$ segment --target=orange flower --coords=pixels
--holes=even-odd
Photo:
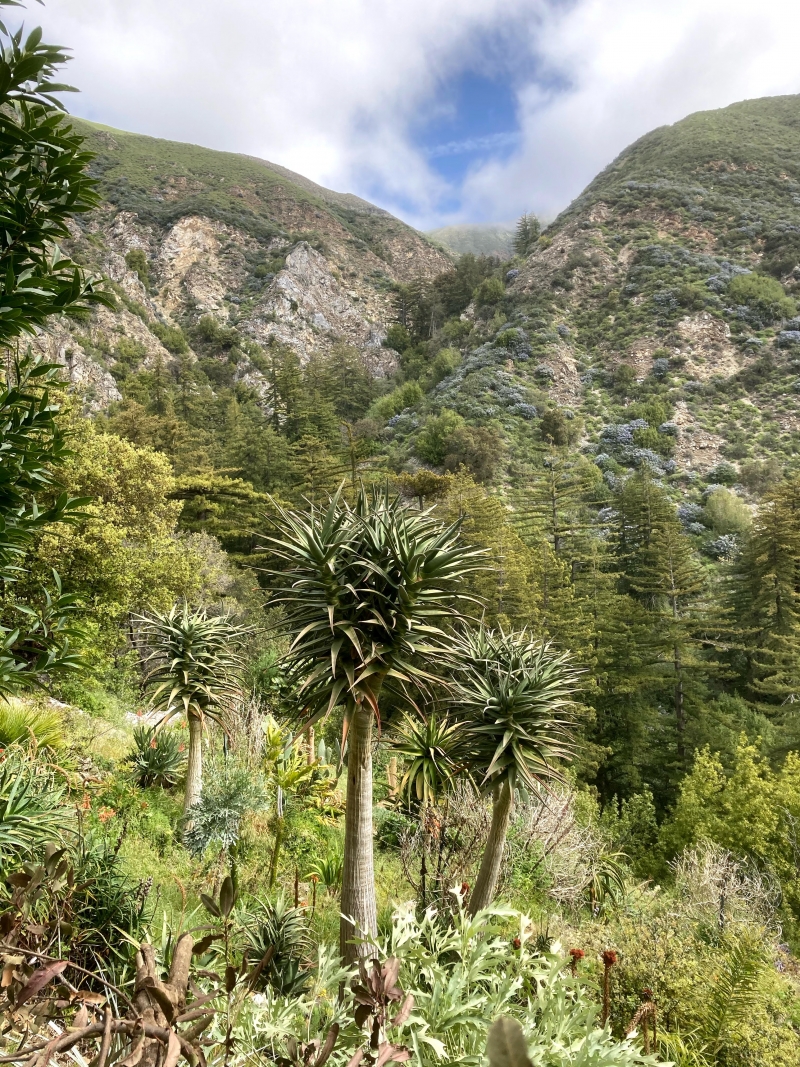
[[[91,799],[89,794],[86,791],[83,795],[80,806],[82,810],[86,811],[90,809],[91,805]]]
[[[105,823],[115,816],[116,813],[115,810],[107,807],[102,807],[98,813],[98,817],[101,823]]]

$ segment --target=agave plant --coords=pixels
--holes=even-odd
[[[340,845],[334,845],[325,856],[317,859],[309,867],[307,878],[315,877],[330,892],[341,887],[344,858],[343,850]]]
[[[472,915],[491,904],[498,879],[513,806],[514,791],[518,784],[531,788],[544,779],[559,776],[557,763],[571,756],[571,724],[567,711],[577,687],[579,674],[567,654],[556,653],[550,644],[539,642],[525,632],[492,631],[482,626],[476,631],[463,631],[455,637],[452,644],[455,673],[453,700],[481,789],[493,795],[492,821],[477,880],[469,901]]]
[[[207,720],[224,726],[225,716],[232,702],[240,693],[244,662],[236,649],[248,631],[234,624],[229,615],[209,616],[204,610],[192,611],[185,604],[173,607],[168,613],[141,618],[151,651],[147,661],[149,667],[145,683],[150,690],[150,706],[163,714],[158,727],[179,716],[186,716],[189,729],[188,761],[184,802],[184,815],[199,801],[202,790],[202,733]]]
[[[463,576],[478,565],[479,552],[460,547],[457,524],[445,528],[428,513],[411,512],[386,491],[360,489],[352,508],[336,493],[325,510],[305,514],[278,509],[274,535],[268,539],[268,549],[284,566],[270,572],[276,603],[282,605],[292,638],[288,677],[296,684],[298,698],[311,724],[340,704],[345,705],[343,740],[349,743],[344,862],[341,905],[340,947],[345,960],[369,951],[367,941],[377,934],[377,917],[372,846],[372,732],[375,719],[380,725],[382,700],[387,689],[407,691],[432,679],[427,667],[444,658],[442,621],[459,617]],[[360,947],[352,942],[355,934],[361,939]]]
[[[468,770],[469,762],[464,744],[465,735],[462,724],[452,722],[445,716],[431,712],[423,720],[406,714],[395,731],[394,747],[405,762],[405,771],[399,786],[400,796],[409,809],[414,809],[419,818],[422,831],[421,837],[419,894],[422,907],[427,905],[429,878],[429,856],[432,834],[436,836],[440,823],[434,806],[451,787],[458,772]]]
[[[185,745],[178,733],[173,730],[158,731],[155,727],[141,725],[134,730],[134,749],[125,759],[132,767],[134,776],[141,787],[151,786],[172,787],[177,783],[186,760]]]
[[[464,768],[466,761],[463,741],[464,731],[461,724],[449,720],[446,716],[431,714],[421,719],[406,714],[395,730],[393,749],[405,760],[405,770],[399,786],[400,795],[410,807],[414,802],[424,807],[433,803],[451,785],[458,770]]]

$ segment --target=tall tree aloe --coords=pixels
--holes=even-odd
[[[371,950],[353,939],[374,937],[378,931],[372,844],[372,737],[375,720],[380,724],[382,700],[389,689],[408,695],[411,688],[431,682],[430,666],[443,659],[444,623],[459,617],[460,585],[465,574],[478,565],[478,553],[459,545],[458,524],[443,526],[428,513],[411,512],[385,490],[361,488],[352,507],[337,493],[324,510],[301,513],[278,509],[275,534],[268,539],[269,550],[286,568],[271,571],[276,602],[283,605],[292,639],[289,676],[296,684],[306,723],[312,724],[340,704],[345,710],[343,739],[349,740],[340,937],[341,955],[349,961]]]
[[[224,726],[225,715],[231,703],[240,693],[243,662],[236,649],[247,631],[233,622],[229,616],[209,616],[204,610],[192,611],[184,604],[174,606],[167,614],[156,614],[141,619],[151,651],[148,660],[149,667],[146,683],[150,691],[150,706],[162,713],[161,724],[177,716],[186,716],[189,730],[188,762],[184,802],[184,815],[199,801],[202,790],[202,733],[207,720]]]
[[[499,877],[516,786],[536,787],[542,780],[558,776],[557,762],[571,756],[571,727],[568,709],[577,686],[579,673],[572,665],[569,654],[557,653],[550,645],[536,640],[524,632],[481,629],[461,632],[451,645],[455,668],[453,689],[454,711],[464,725],[464,743],[468,747],[470,765],[482,788],[493,796],[492,820],[477,880],[469,899],[472,915],[491,904]]]

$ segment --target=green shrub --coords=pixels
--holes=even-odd
[[[217,349],[229,349],[239,343],[240,337],[236,330],[221,323],[212,315],[203,315],[190,331],[192,340],[204,346],[208,346]],[[165,343],[165,347],[170,347]]]
[[[263,781],[250,768],[237,764],[231,759],[224,759],[219,765],[206,774],[200,801],[189,809],[187,816],[189,826],[184,837],[185,843],[190,852],[200,856],[209,846],[214,845],[229,851],[238,844],[244,820],[247,815],[263,807],[265,800]]]
[[[458,472],[462,467],[467,469],[478,482],[486,482],[491,479],[505,449],[504,443],[496,432],[487,427],[463,425],[455,429],[446,440],[443,467],[450,472]]]
[[[67,811],[62,805],[62,789],[56,785],[51,770],[30,751],[17,744],[0,753],[0,869],[11,859],[25,856],[47,842],[58,839],[70,822]]]
[[[444,348],[439,351],[431,363],[425,375],[425,382],[426,388],[431,388],[454,371],[459,364],[461,359],[460,352],[453,348]]]
[[[734,276],[727,288],[727,295],[729,299],[738,304],[749,306],[759,315],[765,325],[769,325],[783,318],[788,318],[794,315],[797,309],[796,302],[787,296],[779,280],[764,274],[752,273]]]
[[[389,328],[383,342],[383,346],[402,353],[411,345],[411,335],[405,326],[399,323],[393,323]]]
[[[169,326],[158,322],[152,322],[150,325],[151,332],[157,337],[168,351],[174,354],[182,354],[189,351],[189,346],[186,338],[181,328]]]
[[[726,489],[718,489],[709,495],[705,505],[705,517],[713,530],[721,534],[738,534],[743,533],[749,529],[752,523],[752,516],[750,510],[740,497]]]
[[[125,256],[125,261],[128,267],[136,273],[145,290],[149,290],[150,286],[150,282],[148,264],[146,255],[143,249],[139,248],[133,248],[128,251]]]
[[[329,892],[338,889],[342,880],[344,858],[342,846],[337,843],[324,857],[316,859],[310,866],[307,877],[314,875]]]
[[[563,446],[574,443],[580,436],[582,428],[582,422],[578,419],[568,419],[561,408],[548,408],[542,415],[540,423],[540,431],[543,441],[558,446]]]
[[[274,901],[258,901],[255,907],[239,918],[245,941],[245,957],[251,965],[256,966],[262,961],[270,948],[274,951],[269,961],[262,970],[260,978],[261,987],[269,985],[281,995],[294,997],[306,990],[311,978],[308,968],[303,966],[302,961],[310,947],[310,939],[304,909],[291,907],[282,895]]]
[[[487,308],[493,307],[498,304],[505,294],[505,288],[502,281],[498,278],[494,277],[490,277],[483,280],[473,293],[473,299],[478,310],[482,311]]]
[[[531,920],[510,909],[500,908],[470,917],[458,907],[452,917],[430,909],[420,915],[412,903],[397,907],[388,919],[387,930],[374,956],[380,960],[396,959],[399,973],[395,983],[381,982],[380,963],[377,967],[377,990],[395,986],[398,1005],[407,996],[413,997],[413,1012],[398,1012],[393,1005],[386,1013],[381,1038],[410,1050],[415,1067],[476,1067],[485,1062],[488,1028],[499,1015],[512,1016],[522,1027],[528,1055],[521,1065],[630,1067],[645,1062],[656,1066],[657,1058],[644,1061],[636,1039],[617,1040],[608,1029],[597,1025],[598,1010],[584,986],[569,975],[565,958],[547,944],[542,953]],[[244,1036],[244,1053],[255,1052],[256,1041],[271,1033],[303,1034],[305,1040],[323,1038],[334,1012],[341,1024],[336,1052],[346,1063],[367,1039],[362,1028],[345,1025],[355,1006],[350,975],[339,968],[337,954],[322,944],[318,950],[318,965],[305,991],[286,999],[264,996],[252,1009],[253,1034]],[[358,994],[361,1018],[370,1020],[368,984],[373,980],[362,972]]]
[[[0,749],[7,748],[17,743],[27,743],[32,741],[40,748],[58,749],[64,744],[62,714],[55,708],[46,708],[29,705],[16,701],[0,704]]]
[[[451,436],[457,430],[465,426],[465,420],[455,412],[449,409],[444,409],[440,414],[430,417],[421,430],[415,442],[415,447],[418,454],[422,459],[437,466],[443,466],[447,454]]]
[[[422,402],[424,395],[418,381],[407,381],[386,395],[374,401],[369,410],[368,416],[384,423],[407,408],[414,408]]]

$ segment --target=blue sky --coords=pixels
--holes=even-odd
[[[521,132],[518,122],[516,90],[505,72],[499,72],[493,77],[467,70],[459,73],[448,83],[441,87],[439,95],[428,107],[424,106],[412,130],[412,142],[427,160],[430,166],[451,188],[449,202],[441,205],[444,210],[458,210],[459,191],[468,172],[487,159],[505,160],[520,146]]]
[[[125,129],[261,156],[297,171],[329,187],[366,196],[423,229],[460,221],[510,221],[529,209],[551,218],[630,142],[656,126],[748,97],[800,92],[795,42],[800,34],[800,6],[793,0],[756,5],[747,0],[440,0],[225,0],[48,0],[45,9],[31,4],[30,20],[42,23],[49,38],[72,46],[76,57],[68,76],[83,92],[71,105],[75,113]]]

